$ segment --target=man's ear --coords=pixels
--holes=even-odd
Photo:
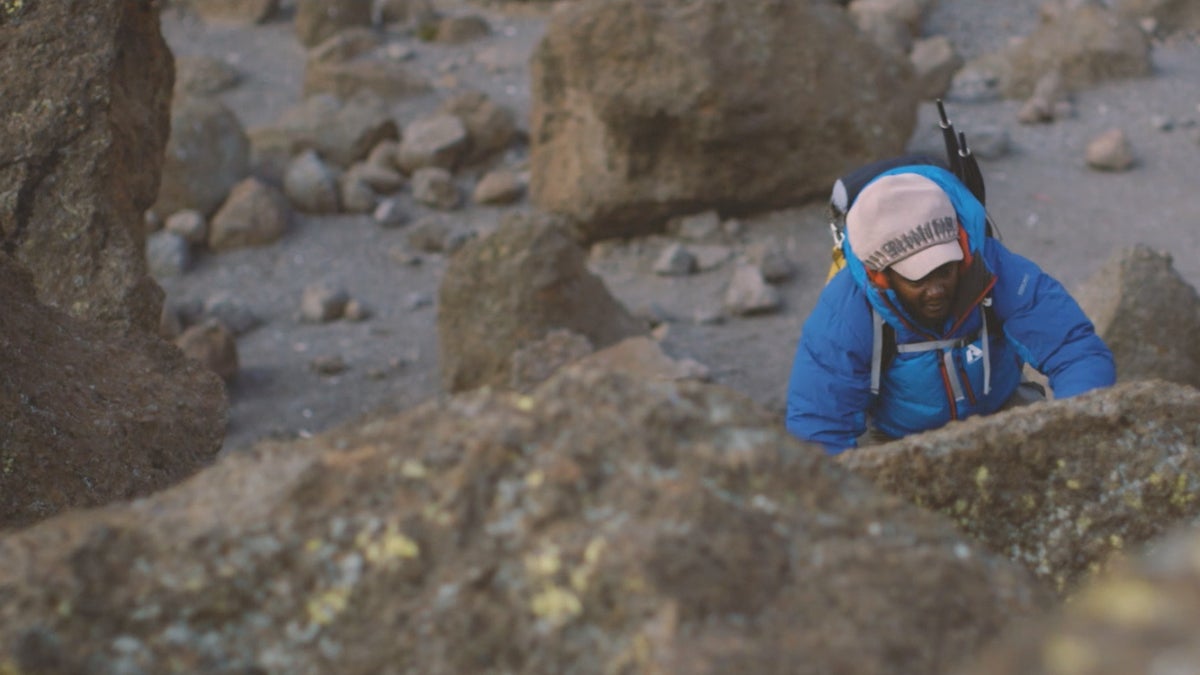
[[[891,288],[891,285],[886,270],[874,270],[866,269],[868,279],[878,288],[882,290],[887,290]]]
[[[973,258],[970,248],[970,242],[965,229],[959,224],[957,232],[958,236],[958,242],[963,254],[963,258],[959,267],[960,271],[969,268]]]

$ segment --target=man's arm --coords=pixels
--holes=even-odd
[[[995,310],[1004,323],[1004,331],[1026,360],[1037,370],[1047,376],[1056,398],[1067,398],[1098,388],[1111,386],[1116,378],[1113,356],[1082,309],[1061,283],[1043,271],[1033,262],[1004,248],[999,242],[993,242],[991,259],[998,278],[993,297]]]
[[[794,359],[788,387],[786,425],[788,431],[802,440],[819,443],[832,455],[857,446],[856,438],[866,430],[866,413],[870,400],[871,317],[865,297],[856,291],[848,274],[840,274],[826,287],[803,328]]]

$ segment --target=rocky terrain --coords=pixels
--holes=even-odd
[[[398,54],[404,67],[429,84],[427,92],[388,98],[387,110],[401,132],[462,91],[479,91],[511,113],[518,132],[498,155],[458,170],[454,181],[462,198],[448,210],[415,201],[410,184],[392,193],[407,225],[383,226],[369,214],[316,215],[293,210],[287,234],[267,245],[213,252],[202,246],[192,252],[185,272],[169,261],[158,279],[167,292],[167,306],[191,322],[206,314],[202,306],[224,308],[227,323],[240,323],[236,343],[240,366],[230,384],[231,410],[226,449],[243,448],[258,438],[304,436],[384,406],[397,410],[440,394],[434,301],[446,258],[442,243],[489,232],[507,212],[535,208],[525,188],[530,178],[531,55],[544,33],[554,3],[407,3],[446,17],[470,17],[485,20],[489,31],[459,44],[419,39],[415,21],[386,23],[386,49]],[[1018,121],[1029,97],[1012,98],[971,93],[971,68],[960,68],[960,96],[940,74],[951,119],[980,154],[994,220],[1011,248],[1032,258],[1075,289],[1108,258],[1134,243],[1174,252],[1196,248],[1194,226],[1200,211],[1190,177],[1196,168],[1200,112],[1200,50],[1185,32],[1156,29],[1144,74],[1067,87],[1043,95],[1060,99],[1058,117],[1027,125]],[[842,156],[812,178],[790,178],[805,188],[787,208],[764,208],[766,191],[745,206],[711,211],[680,203],[676,216],[697,212],[701,221],[682,235],[655,234],[670,214],[664,213],[643,236],[604,239],[591,247],[590,267],[630,310],[660,326],[660,343],[671,355],[703,363],[712,377],[781,412],[786,373],[799,329],[821,286],[829,245],[823,201],[829,177],[854,164]],[[237,82],[230,86],[203,74],[258,148],[265,145],[263,129],[278,129],[305,95],[305,49],[293,27],[295,10],[286,3],[260,23],[207,20],[186,6],[163,13],[163,33],[183,66],[204,58],[222,65]],[[907,41],[947,38],[961,64],[1002,49],[1038,28],[1040,3],[1022,2],[999,11],[982,3],[931,3]],[[772,308],[743,317],[722,304],[739,259],[760,263],[766,250],[772,252]],[[864,160],[908,149],[944,156],[931,94],[921,94],[915,104],[918,118],[887,142],[857,151]],[[305,289],[315,284],[354,300],[372,314],[364,321],[310,322],[300,318]],[[1087,143],[1112,128],[1122,131],[1135,158],[1131,169],[1113,172],[1087,167]],[[490,168],[507,169],[520,195],[509,204],[483,204],[469,195]],[[655,265],[673,244],[699,260],[696,274],[657,274]],[[1200,269],[1190,256],[1176,255],[1175,266],[1189,283],[1200,281]],[[752,194],[764,180],[745,172],[730,176]],[[812,148],[845,146],[836,138],[816,138]],[[793,164],[814,168],[809,150]],[[704,224],[703,217],[715,217],[722,227]]]
[[[191,0],[169,3],[48,1],[0,4],[0,25],[18,37],[0,44],[9,145],[0,164],[0,307],[0,673],[921,672],[1188,672],[1196,667],[1195,521],[1200,513],[1200,365],[1195,170],[1200,164],[1200,13],[1188,0],[1054,0],[1050,2],[565,0],[555,3],[392,0]],[[833,459],[783,432],[780,413],[792,346],[826,275],[829,247],[824,198],[837,174],[880,155],[944,151],[932,101],[940,96],[982,160],[990,210],[1008,244],[1071,286],[1116,356],[1121,382],[1107,390],[994,415]]]

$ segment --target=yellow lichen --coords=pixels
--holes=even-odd
[[[535,577],[550,577],[557,573],[561,567],[560,553],[557,547],[552,544],[546,547],[542,552],[528,555],[523,559],[528,574]]]
[[[0,675],[22,675],[22,671],[18,667],[18,666],[10,661],[4,660],[6,661],[0,661]]]
[[[1075,675],[1085,673],[1093,670],[1100,664],[1097,660],[1096,651],[1089,645],[1075,638],[1066,636],[1053,636],[1044,643],[1042,657],[1047,673],[1054,675]]]
[[[1196,495],[1189,492],[1188,486],[1189,478],[1187,474],[1181,473],[1177,477],[1170,501],[1172,505],[1181,508],[1187,506],[1196,499]]]
[[[551,585],[542,590],[533,597],[531,603],[531,609],[535,616],[546,621],[555,626],[560,625],[581,614],[583,609],[582,604],[578,597],[570,591],[560,587]]]
[[[344,587],[336,587],[310,598],[306,604],[307,614],[312,623],[322,626],[328,625],[341,613],[345,610],[348,605],[350,590]]]
[[[355,541],[366,559],[373,564],[387,566],[404,559],[412,559],[418,557],[420,553],[419,545],[413,540],[400,531],[396,524],[390,523],[378,537],[372,537],[362,532]]]
[[[1081,516],[1076,523],[1077,532],[1082,535],[1087,532],[1091,525],[1092,521],[1089,517],[1085,516]]]
[[[1035,497],[1031,494],[1025,494],[1022,498],[1023,507],[1027,510],[1032,510],[1036,508],[1037,503]]]
[[[523,412],[531,412],[535,406],[534,398],[527,396],[519,396],[516,401],[516,405],[517,409]]]
[[[989,469],[985,466],[980,466],[975,475],[975,481],[978,488],[982,490],[989,479]]]
[[[963,499],[959,499],[955,502],[954,509],[955,513],[961,514],[966,510],[968,506],[967,502]]]
[[[426,468],[420,461],[409,459],[404,462],[401,468],[401,475],[406,478],[415,479],[422,479],[429,475]]]
[[[1080,482],[1076,479],[1068,479],[1066,482],[1066,486],[1071,490],[1080,490],[1081,486]]]
[[[1112,547],[1119,550],[1123,548],[1123,539],[1120,535],[1116,534],[1112,534],[1109,538],[1109,542]]]
[[[543,472],[539,470],[533,470],[525,478],[525,482],[528,488],[533,489],[538,487],[543,484],[545,477]]]

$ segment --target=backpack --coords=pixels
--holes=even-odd
[[[908,154],[876,161],[852,170],[835,181],[829,201],[831,219],[829,224],[833,240],[830,268],[825,283],[846,265],[844,250],[846,214],[862,189],[881,173],[900,166],[915,165],[934,165],[951,172],[966,186],[982,205],[986,206],[984,185],[977,161],[967,144],[965,134],[956,133],[946,114],[942,101],[938,98],[937,104],[947,157],[946,162],[941,162],[925,154]],[[873,306],[873,335],[871,389],[872,394],[878,394],[883,369],[896,353],[941,350],[947,352],[979,336],[897,345],[894,331]],[[991,309],[990,295],[982,301],[984,316],[982,328],[985,373],[984,392],[990,390],[990,358],[987,352],[989,332],[999,330],[998,322]],[[1001,239],[1000,234],[989,215],[986,220],[985,236]]]

